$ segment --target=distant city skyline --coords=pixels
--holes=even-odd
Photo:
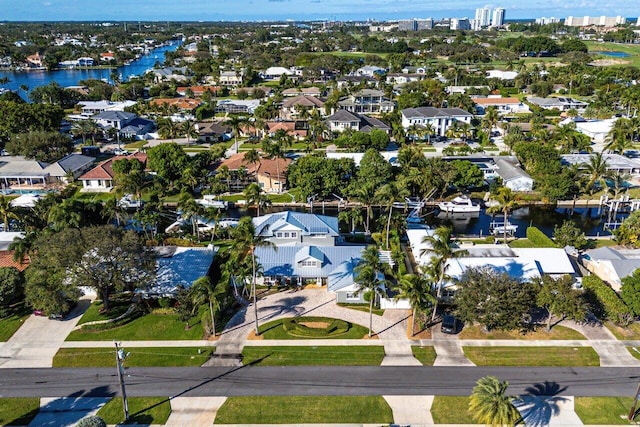
[[[640,9],[630,1],[594,0],[583,0],[576,2],[561,0],[532,0],[525,2],[518,0],[488,1],[478,0],[459,0],[451,3],[433,0],[352,0],[348,2],[341,0],[217,0],[213,2],[205,0],[191,0],[180,2],[169,0],[141,0],[134,2],[127,0],[20,0],[0,0],[0,6],[3,11],[0,19],[7,21],[208,21],[311,20],[362,20],[369,19],[384,20],[432,17],[436,19],[455,17],[474,17],[475,9],[487,6],[493,8],[500,7],[506,9],[506,19],[532,19],[545,16],[564,18],[568,16],[601,15],[637,18]]]

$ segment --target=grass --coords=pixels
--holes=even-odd
[[[381,396],[250,396],[246,397],[229,397],[218,411],[215,420],[215,424],[287,424],[314,423],[318,424],[341,423],[353,423],[362,424],[366,423],[387,424],[393,422],[392,410]]]
[[[627,420],[627,416],[633,402],[633,398],[627,397],[575,397],[575,412],[584,424],[591,425],[603,424],[612,425],[627,425],[631,424]]]
[[[426,346],[424,347],[412,346],[412,352],[415,358],[424,366],[432,366],[436,358],[436,354],[435,350],[433,346]]]
[[[130,416],[128,422],[130,424],[165,424],[171,412],[171,406],[167,397],[128,397],[128,406]],[[113,398],[96,413],[108,424],[117,424],[124,421],[122,399],[120,398]]]
[[[532,243],[529,239],[525,238],[520,238],[513,241],[509,242],[509,246],[512,248],[535,248],[538,247]]]
[[[291,335],[285,331],[282,325],[284,319],[280,319],[263,324],[259,327],[259,331],[265,340],[286,339],[311,339],[308,337],[303,337]],[[349,323],[350,327],[347,332],[337,335],[330,335],[323,338],[314,337],[314,339],[363,339],[368,333],[368,329],[363,326]],[[320,322],[325,321],[329,323],[335,319],[329,318],[314,317],[314,322]],[[297,320],[303,321],[305,317],[302,317]]]
[[[625,327],[622,327],[608,321],[609,322],[605,322],[605,326],[610,330],[617,339],[622,340],[640,340],[640,323],[635,322]]]
[[[139,141],[132,142],[124,145],[124,149],[129,150],[137,150],[142,148],[149,142],[146,140],[141,140]]]
[[[534,331],[530,331],[525,334],[518,330],[512,330],[508,331],[494,330],[486,333],[481,325],[465,325],[459,336],[460,339],[494,339],[498,340],[503,339],[534,340],[583,340],[587,338],[580,333],[572,329],[559,325],[552,327],[551,331],[547,331],[546,326],[540,326]]]
[[[189,330],[185,330],[185,323],[179,320],[178,315],[174,314],[155,314],[147,314],[122,324],[86,326],[81,329],[73,331],[67,338],[67,341],[84,341],[141,340],[198,340],[203,338],[203,332],[202,325],[198,323],[192,326]]]
[[[380,346],[332,346],[310,347],[285,346],[261,347],[245,346],[243,350],[243,364],[248,364],[257,361],[256,366],[318,366],[322,365],[341,366],[376,366],[380,365],[384,356],[384,348]]]
[[[126,360],[126,366],[131,367],[195,367],[200,366],[208,360],[213,351],[213,348],[183,347],[158,347],[132,348],[126,347],[126,352],[130,353]],[[115,350],[108,348],[62,348],[55,355],[53,361],[53,367],[71,367],[75,368],[86,367],[115,367]]]
[[[110,299],[109,304],[110,310],[106,313],[100,313],[100,311],[104,305],[102,300],[98,300],[94,301],[83,315],[77,324],[81,324],[98,321],[113,319],[123,314],[128,308],[131,302],[131,297],[123,297],[121,298],[116,298]]]
[[[482,366],[599,366],[599,357],[593,348],[589,347],[463,347],[464,354],[473,362],[477,365]]]
[[[435,424],[473,424],[474,422],[471,415],[468,411],[469,399],[465,396],[435,396],[431,409],[431,413]]]
[[[0,398],[0,425],[28,425],[37,414],[40,407],[40,398]]]
[[[587,244],[587,248],[598,248],[615,246],[619,245],[617,244],[619,243],[612,239],[588,239]]]
[[[613,43],[614,42],[607,42],[585,41],[590,53],[592,53],[599,51],[620,51],[632,55],[629,57],[619,58],[600,55],[596,58],[603,59],[620,60],[640,68],[640,49],[637,45]]]
[[[354,304],[342,303],[338,303],[338,306],[356,310],[364,312],[369,313],[369,308],[368,303],[364,304]],[[383,315],[384,311],[383,309],[375,308],[374,306],[373,313],[373,314],[381,316]]]
[[[4,342],[11,338],[29,316],[32,312],[23,305],[21,305],[20,308],[15,309],[12,314],[4,318],[0,319],[0,342]]]

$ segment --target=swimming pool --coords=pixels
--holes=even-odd
[[[593,53],[599,54],[601,55],[619,58],[623,58],[630,57],[631,55],[627,53],[619,51],[594,51]]]

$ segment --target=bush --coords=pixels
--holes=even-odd
[[[171,307],[172,299],[170,298],[164,297],[162,297],[158,299],[158,304],[161,308],[165,309]]]
[[[535,227],[528,227],[526,231],[526,236],[533,246],[538,248],[551,247],[558,247],[555,243],[541,231]]]
[[[304,317],[302,318],[291,318],[283,320],[282,326],[284,330],[292,335],[314,338],[314,337],[319,338],[335,335],[343,334],[349,330],[350,326],[348,322],[338,319],[332,319],[328,326],[325,328],[317,328],[309,327],[301,323],[318,321],[319,322],[325,322],[330,319],[319,317]]]
[[[606,317],[618,325],[625,326],[629,324],[633,321],[633,317],[629,308],[613,289],[596,276],[592,275],[583,278],[583,285],[584,289],[592,293],[603,310]]]
[[[107,425],[106,423],[101,417],[97,416],[89,416],[80,420],[76,425],[76,427],[106,427]]]

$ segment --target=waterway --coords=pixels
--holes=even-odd
[[[21,89],[21,85],[25,85],[31,90],[39,86],[47,85],[55,81],[62,87],[79,85],[80,80],[94,79],[111,81],[111,74],[113,69],[101,68],[103,69],[69,69],[48,71],[44,70],[22,71],[0,71],[0,79],[5,77],[10,80],[9,83],[0,86],[7,89],[14,90],[24,97],[24,93]],[[123,80],[127,80],[132,76],[141,76],[149,69],[153,68],[156,63],[163,64],[165,59],[165,52],[174,51],[177,49],[180,43],[175,40],[172,44],[155,49],[128,64],[117,68],[116,70]]]

